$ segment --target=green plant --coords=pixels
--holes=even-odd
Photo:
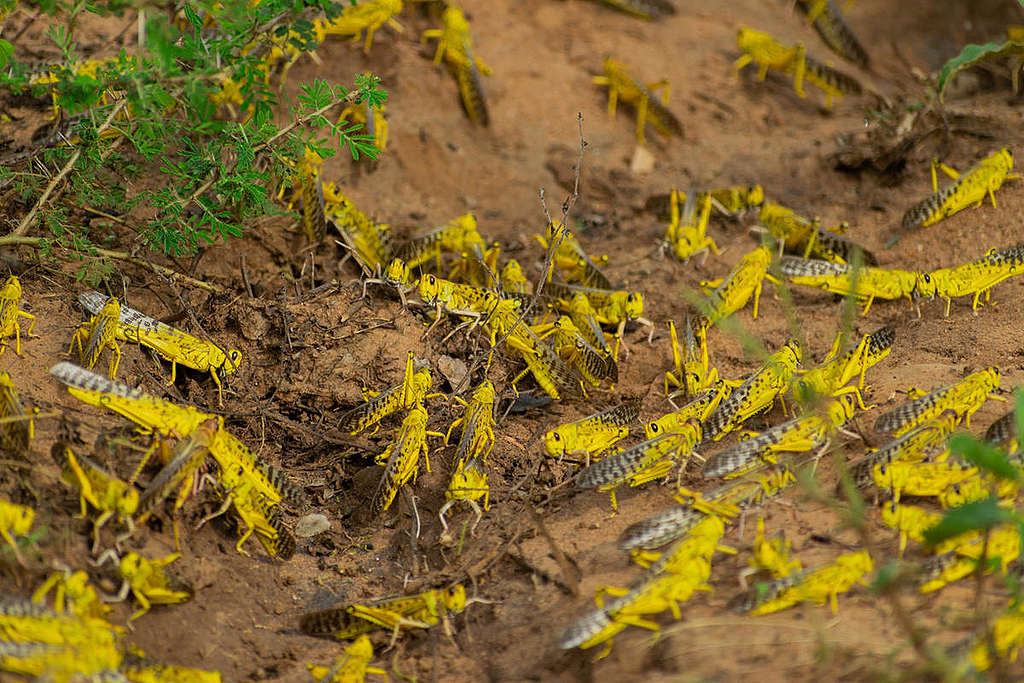
[[[51,97],[66,129],[54,124],[51,146],[38,153],[46,167],[61,169],[53,178],[42,178],[30,170],[0,171],[0,180],[31,208],[6,238],[11,244],[32,231],[44,237],[30,244],[49,254],[66,251],[83,262],[79,277],[92,281],[108,272],[102,247],[127,240],[173,256],[194,254],[199,245],[242,235],[245,222],[257,216],[279,212],[271,198],[307,152],[325,158],[344,148],[356,159],[380,153],[358,124],[332,122],[330,113],[347,101],[379,107],[388,97],[374,74],[355,74],[351,88],[321,80],[299,84],[297,97],[279,104],[275,73],[281,64],[317,49],[312,23],[304,17],[314,12],[336,13],[342,5],[324,0],[264,0],[258,3],[187,2],[172,22],[172,6],[154,5],[137,10],[146,19],[140,49],[101,60],[85,61],[74,39],[76,19],[84,11],[108,17],[130,11],[121,0],[109,0],[87,4],[51,1],[38,3],[52,24],[47,34],[61,52],[61,62],[39,74],[12,57],[8,72],[0,77],[0,87],[12,92]],[[125,178],[145,178],[128,197]],[[279,110],[290,122],[285,126],[276,125],[273,114]],[[86,222],[98,216],[105,221],[90,229]],[[0,62],[10,50],[0,43]]]

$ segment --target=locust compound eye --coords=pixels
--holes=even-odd
[[[887,472],[887,465],[883,464],[882,464],[879,469],[881,475],[885,476]]]
[[[557,432],[553,432],[552,435],[552,440],[556,442],[560,442],[562,439],[561,435]]]
[[[656,422],[652,422],[650,425],[650,430],[653,434],[657,434],[661,431],[661,427]]]
[[[926,284],[930,284],[932,280],[931,275],[926,273],[924,274],[923,275],[923,279]]]
[[[240,464],[237,469],[236,475],[240,477],[244,475],[244,469]]]
[[[241,355],[240,351],[236,350],[230,350],[228,356],[233,365],[237,366],[241,360]]]

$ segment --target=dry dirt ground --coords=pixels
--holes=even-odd
[[[929,191],[928,163],[934,155],[961,169],[1000,147],[1023,149],[1019,103],[999,69],[969,74],[945,104],[946,116],[965,125],[936,131],[908,150],[901,174],[835,170],[838,137],[878,126],[879,95],[848,96],[827,112],[817,90],[800,100],[782,76],[756,82],[752,68],[733,79],[736,28],[749,24],[837,63],[810,28],[780,0],[715,3],[674,0],[679,14],[655,23],[639,21],[584,0],[465,0],[479,55],[495,72],[485,82],[492,126],[473,126],[461,112],[454,83],[416,39],[429,22],[413,6],[403,14],[404,34],[382,29],[368,54],[343,41],[323,45],[320,64],[305,59],[291,71],[290,84],[317,77],[348,84],[354,72],[370,70],[384,78],[391,138],[379,163],[332,159],[326,171],[360,207],[402,235],[437,226],[466,211],[476,212],[482,233],[536,273],[544,252],[528,238],[545,225],[538,188],[556,212],[571,183],[578,145],[577,112],[587,141],[580,196],[570,216],[591,253],[608,254],[611,279],[641,292],[657,333],[649,345],[645,328],[630,330],[617,389],[504,418],[491,459],[491,512],[459,549],[440,546],[438,517],[454,449],[432,440],[431,469],[413,485],[419,522],[404,497],[379,520],[361,514],[380,474],[371,459],[385,445],[387,432],[351,438],[334,427],[340,414],[358,402],[360,386],[384,387],[398,380],[407,350],[432,363],[436,388],[450,390],[435,363],[443,353],[469,360],[486,342],[443,325],[424,338],[422,318],[373,286],[362,301],[355,266],[331,246],[318,253],[313,274],[292,248],[295,225],[282,216],[259,221],[242,238],[204,251],[194,275],[228,288],[228,296],[177,288],[140,268],[119,272],[109,284],[135,307],[162,318],[189,309],[210,338],[245,355],[222,412],[235,433],[306,488],[311,503],[288,518],[318,510],[332,521],[329,532],[301,541],[291,562],[270,561],[254,542],[240,556],[230,531],[212,524],[187,532],[175,573],[196,591],[191,603],[153,610],[135,623],[130,639],[158,660],[222,671],[227,680],[307,680],[305,664],[331,661],[343,645],[298,633],[299,614],[340,601],[358,601],[463,582],[482,601],[453,619],[451,638],[440,628],[406,634],[386,653],[387,635],[377,637],[378,662],[397,680],[664,680],[816,677],[858,679],[897,672],[915,657],[887,602],[864,589],[840,598],[840,612],[812,605],[757,619],[727,612],[753,537],[753,521],[725,538],[740,554],[715,557],[711,586],[684,605],[681,622],[663,618],[662,638],[652,646],[650,632],[631,628],[616,638],[610,657],[556,649],[557,637],[602,585],[625,585],[640,573],[614,545],[621,530],[671,502],[670,487],[654,484],[621,492],[616,515],[604,494],[572,491],[572,467],[543,459],[539,436],[548,428],[638,395],[647,421],[669,409],[660,389],[670,359],[665,322],[686,317],[683,288],[725,274],[755,242],[746,232],[752,219],[713,222],[710,231],[723,253],[681,264],[658,253],[665,225],[641,209],[647,196],[670,188],[761,183],[768,197],[829,223],[849,221],[849,236],[877,253],[882,266],[922,269],[954,265],[1021,240],[1024,192],[1011,182],[988,204],[926,229],[900,232],[902,211]],[[873,411],[856,420],[864,430],[910,386],[933,389],[990,364],[1001,367],[1004,388],[1022,383],[1024,281],[1017,278],[995,288],[994,303],[973,315],[969,303],[955,301],[948,319],[937,302],[925,305],[919,320],[905,302],[879,302],[855,324],[861,334],[888,323],[898,331],[893,354],[868,374]],[[964,43],[999,39],[1021,12],[1014,2],[859,1],[846,14],[872,56],[874,73],[839,64],[892,101],[911,105],[927,98],[918,76],[935,71]],[[72,328],[82,321],[74,280],[12,252],[39,335],[0,358],[29,405],[62,412],[87,445],[125,423],[70,398],[46,373],[65,354]],[[36,506],[41,534],[24,569],[0,555],[0,586],[27,595],[55,563],[86,566],[86,522],[73,518],[78,505],[47,456],[59,422],[45,419],[38,424],[30,465],[5,459],[0,493]],[[671,82],[670,106],[685,126],[685,138],[664,140],[648,129],[653,170],[634,173],[634,119],[628,106],[610,119],[604,92],[590,82],[606,54],[624,60],[646,80]],[[806,341],[805,364],[821,359],[839,326],[840,301],[811,289],[795,291],[792,315],[767,283],[756,321],[749,306],[735,317],[769,349],[798,332]],[[764,509],[768,531],[784,530],[805,567],[824,562],[857,546],[839,515],[797,490]],[[974,597],[969,587],[955,586],[925,597],[908,588],[901,599],[927,636],[954,643],[970,635],[958,622]],[[166,387],[167,370],[137,348],[126,344],[119,379],[171,398],[214,407],[216,395],[198,372]],[[725,377],[740,377],[758,365],[735,339],[715,331],[711,358]],[[155,523],[128,544],[152,557],[172,551],[170,529]],[[869,509],[877,562],[897,555],[897,539]],[[516,362],[501,358],[489,372],[506,403]],[[461,412],[440,399],[430,403],[431,428],[443,430]],[[991,401],[975,417],[976,434],[1005,408]],[[834,461],[826,457],[817,473],[827,488],[836,482]],[[834,456],[856,457],[866,446],[853,441]],[[187,507],[189,527],[213,505]],[[132,464],[123,450],[112,465],[124,474]],[[120,32],[119,24],[97,28],[100,39]],[[991,604],[1001,603],[998,581],[990,582]],[[692,470],[685,483],[710,489]],[[458,527],[472,518],[464,509],[453,518]]]

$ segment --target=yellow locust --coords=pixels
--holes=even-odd
[[[10,502],[0,498],[0,536],[11,548],[18,562],[23,564],[23,560],[14,537],[27,535],[31,529],[36,512],[30,507]]]
[[[430,29],[422,33],[421,43],[431,38],[437,39],[438,44],[434,59],[434,64],[440,64],[443,59],[456,81],[464,108],[468,118],[486,127],[489,123],[489,116],[480,76],[491,76],[491,70],[478,58],[474,56],[469,24],[457,3],[450,2],[442,13],[440,29]]]
[[[936,296],[946,299],[945,316],[949,316],[952,298],[973,295],[972,308],[976,315],[980,297],[984,294],[986,303],[990,300],[991,288],[1009,278],[1024,273],[1024,243],[1003,249],[991,249],[980,259],[952,268],[940,269],[921,274],[914,292],[914,296],[932,298]]]
[[[346,640],[383,628],[397,634],[402,628],[426,628],[443,620],[447,625],[447,615],[460,613],[468,603],[465,588],[460,584],[448,589],[430,590],[417,595],[380,600],[364,604],[354,603],[305,614],[300,619],[299,630],[310,635]]]
[[[545,450],[549,456],[559,458],[578,453],[585,453],[588,458],[598,456],[630,433],[629,427],[639,416],[640,404],[639,400],[630,400],[606,410],[570,423],[563,424],[545,433],[544,438]]]
[[[21,356],[20,343],[21,337],[20,318],[26,318],[30,323],[25,333],[26,337],[30,336],[35,323],[35,316],[20,310],[22,291],[19,279],[11,275],[0,290],[0,355],[7,347],[7,338],[14,334],[16,341],[15,352]]]
[[[994,193],[1006,180],[1022,178],[1012,172],[1014,160],[1009,149],[1004,148],[983,159],[962,175],[951,168],[934,160],[931,166],[931,174],[933,193],[909,209],[902,218],[903,228],[932,225],[970,206],[980,207],[986,197],[990,198],[994,208],[996,204]],[[940,191],[936,171],[940,167],[954,182]]]
[[[610,57],[605,57],[603,64],[604,75],[592,77],[595,84],[607,86],[609,91],[609,116],[614,117],[619,100],[636,108],[637,124],[635,136],[641,145],[646,144],[644,132],[645,123],[649,123],[665,137],[683,137],[683,126],[666,106],[668,98],[669,86],[667,81],[644,84],[629,74],[625,65]],[[663,88],[661,100],[651,91],[656,88]]]
[[[111,352],[111,357],[108,374],[111,379],[115,377],[121,354],[117,341],[118,329],[121,307],[117,298],[109,298],[88,322],[76,329],[68,353],[70,354],[77,346],[79,350],[79,358],[81,365],[88,369],[92,369],[98,361],[103,350],[109,348]]]

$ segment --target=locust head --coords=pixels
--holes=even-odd
[[[7,299],[20,299],[22,292],[22,288],[19,279],[15,276],[11,275],[8,279],[0,292],[0,298]]]

